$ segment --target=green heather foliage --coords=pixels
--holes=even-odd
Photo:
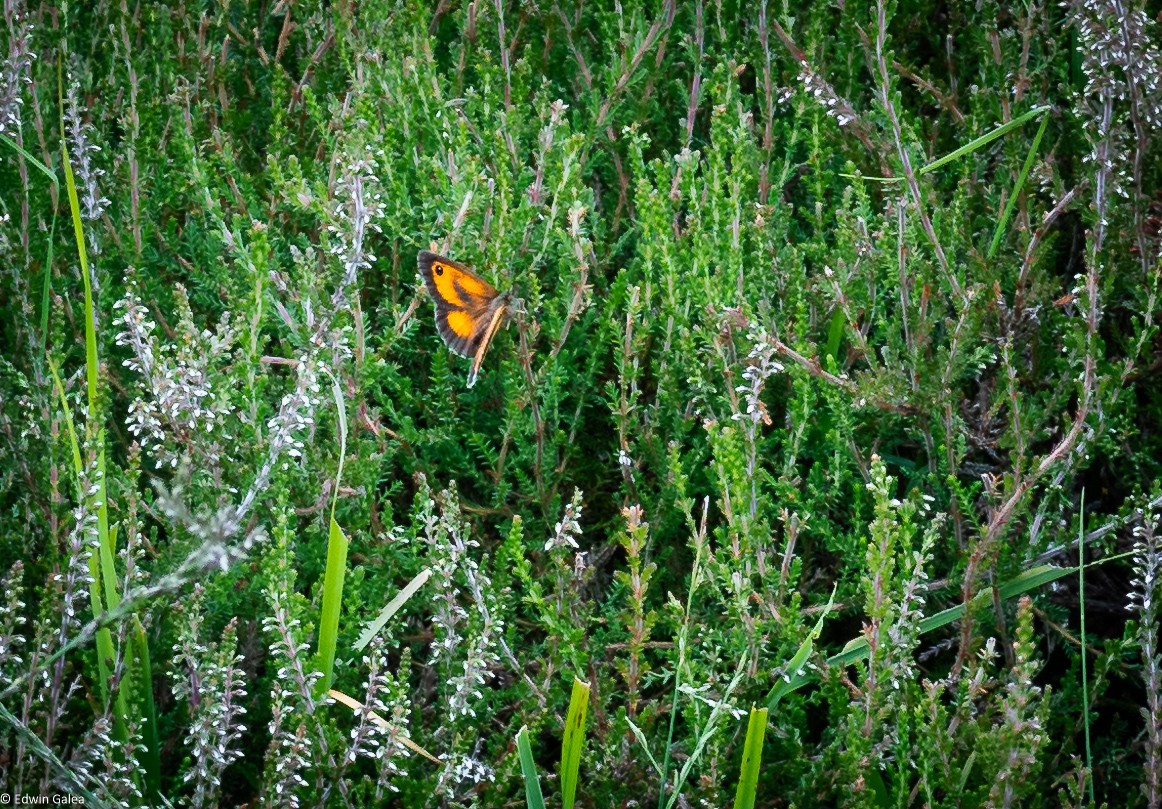
[[[4,2],[0,34],[0,793],[82,797],[91,806],[525,807],[518,730],[548,807],[562,806],[561,754],[573,678],[590,687],[575,792],[578,807],[1162,806],[1162,337],[1162,25],[1158,0],[777,3],[766,0],[367,0],[356,2]],[[522,300],[467,390],[468,364],[440,343],[415,262],[421,248],[453,256]],[[749,710],[769,707],[760,763],[745,760]],[[1041,565],[1049,585],[1004,588]],[[865,653],[827,663],[853,640]],[[360,708],[325,698],[328,684]],[[355,643],[382,612],[371,643]]]

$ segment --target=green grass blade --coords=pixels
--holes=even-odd
[[[627,719],[627,723],[631,731],[639,743],[649,762],[658,775],[662,776],[662,767],[653,755],[649,748],[648,742],[642,730],[631,720]]]
[[[961,771],[958,781],[958,788],[955,794],[958,796],[965,796],[966,788],[974,767],[976,758],[976,751],[974,750],[968,757]]]
[[[74,463],[74,478],[78,499],[83,501],[85,496],[82,485],[84,466],[78,437],[61,378],[54,362],[48,357],[48,365],[60,403],[68,435]],[[109,628],[102,628],[96,636],[98,671],[103,702],[107,702],[109,697],[108,688],[110,673],[109,662],[115,659],[115,650]],[[90,601],[95,619],[102,614],[103,606],[100,591],[101,574],[96,557],[90,556],[89,563],[90,581]]]
[[[875,801],[875,805],[883,809],[887,809],[892,805],[889,796],[887,787],[880,772],[874,764],[867,768],[865,776],[866,783],[870,786],[872,795]]]
[[[335,508],[337,503],[346,452],[346,443],[348,432],[344,399],[338,380],[332,377],[332,393],[336,406],[337,423],[339,428],[339,439],[340,449],[334,489],[332,497],[331,510],[331,518],[334,519]]]
[[[117,581],[115,575],[109,575],[115,572],[115,561],[114,557],[117,534],[117,526],[113,525],[108,533],[108,541],[103,543],[99,549],[100,564],[104,578],[103,582],[105,594],[105,610],[112,610],[120,604],[121,598],[117,588]]]
[[[356,651],[362,651],[398,610],[430,577],[432,572],[430,568],[425,568],[410,581],[381,611],[374,621],[370,622],[353,646]]]
[[[730,710],[729,701],[731,696],[741,682],[747,668],[747,656],[744,652],[740,658],[734,675],[719,699],[715,700],[710,715],[701,728],[693,749],[685,761],[676,779],[666,805],[666,809],[673,809],[682,797],[681,791],[701,757],[706,746],[715,735],[720,718]],[[692,690],[687,688],[688,693]]]
[[[1044,116],[1028,152],[1025,162],[1009,197],[998,224],[987,254],[987,258],[993,258],[999,246],[1020,194],[1026,181],[1038,152],[1040,144],[1047,127],[1049,120],[1049,116]]]
[[[1089,775],[1087,782],[1090,804],[1096,806],[1095,792],[1093,775],[1094,771],[1091,743],[1090,720],[1090,710],[1088,688],[1086,647],[1087,643],[1086,620],[1085,575],[1084,545],[1085,490],[1083,486],[1080,497],[1080,515],[1078,533],[1078,571],[1080,626],[1080,663],[1082,683],[1081,690],[1085,745],[1086,764]]]
[[[93,479],[82,495],[87,500],[87,507],[97,514],[98,554],[89,558],[90,575],[90,599],[94,617],[98,617],[108,608],[115,607],[120,598],[117,592],[117,575],[115,565],[115,533],[110,533],[104,434],[98,387],[100,372],[96,335],[96,309],[75,177],[72,170],[66,141],[61,141],[62,163],[84,292],[84,315],[87,401],[86,434],[97,454]],[[131,717],[125,688],[118,688],[113,711],[115,737],[124,742],[128,740],[128,722]],[[107,681],[109,668],[116,658],[111,633],[107,629],[99,633],[97,639],[99,668],[103,681]],[[125,658],[126,678],[129,682],[140,682],[141,674],[131,656]],[[83,465],[77,467],[78,485],[82,490],[86,489]],[[108,701],[108,684],[102,682],[102,693]],[[105,605],[101,594],[102,582],[106,591]],[[73,453],[75,461],[81,458],[78,450]]]
[[[1077,572],[1075,567],[1064,568],[1051,565],[1040,565],[997,587],[1002,600],[1006,600]],[[789,678],[778,683],[768,692],[768,707],[773,709],[779,700],[788,694],[797,690],[815,679],[816,674],[791,667],[802,658],[805,646],[809,655],[808,638],[787,667]],[[868,643],[863,637],[850,640],[841,652],[827,658],[827,665],[845,667],[866,657],[868,653]],[[959,620],[964,614],[965,608],[962,603],[921,620],[919,626],[922,635]],[[980,603],[992,599],[992,590],[984,590],[976,595],[974,603]],[[1111,557],[1104,562],[1113,561],[1115,557]]]
[[[99,366],[96,339],[96,326],[92,285],[78,195],[66,145],[62,140],[62,162],[74,231],[85,298],[85,320],[86,376],[89,412],[87,421],[93,425],[97,425],[97,403]]]
[[[102,419],[98,397],[100,369],[96,337],[96,309],[78,194],[66,143],[63,139],[61,145],[62,162],[84,292],[84,316],[86,363],[86,382],[88,411],[86,415],[86,432],[97,452],[97,466],[91,486],[90,504],[96,508],[102,572],[91,586],[98,587],[103,579],[108,587],[116,588],[116,572],[112,565],[105,469],[104,430],[100,425]],[[100,615],[99,609],[94,615]]]
[[[324,674],[316,687],[316,693],[321,696],[330,688],[332,682],[337,640],[348,545],[348,540],[337,522],[332,517],[330,524],[327,561],[320,618],[318,650],[315,667]]]
[[[138,616],[134,615],[132,628],[129,636],[130,656],[138,661],[137,668],[137,680],[135,685],[142,722],[141,730],[146,748],[142,754],[148,791],[145,798],[154,803],[160,796],[161,783],[160,736],[152,684],[152,671],[147,634]]]
[[[530,745],[527,726],[522,726],[516,737],[519,760],[525,783],[526,802],[528,809],[544,809],[545,805]]]
[[[41,346],[47,351],[49,316],[51,308],[51,283],[57,214],[54,210],[50,225],[48,248],[48,253],[43,275],[40,324]]]
[[[59,188],[59,181],[55,173],[46,165],[29,152],[22,147],[12,138],[6,134],[0,134],[0,142],[4,142],[47,177],[55,188]]]
[[[83,806],[103,809],[116,803],[116,798],[111,795],[106,785],[99,778],[95,782],[113,803],[108,803],[86,788],[84,781],[78,776],[71,766],[60,760],[53,750],[48,747],[38,734],[34,732],[0,702],[0,727],[6,726],[12,731],[12,736],[22,742],[30,753],[41,759],[47,766],[48,771],[52,773],[55,781],[66,787],[71,794],[84,800]],[[4,801],[4,805],[13,805],[9,794],[9,800]]]
[[[578,782],[579,765],[585,737],[585,725],[590,689],[590,684],[575,677],[563,736],[560,773],[563,809],[572,809],[574,805]]]
[[[774,711],[782,697],[799,687],[793,684],[798,682],[798,678],[805,676],[802,672],[804,667],[807,663],[813,650],[813,643],[821,634],[825,619],[833,607],[836,588],[833,587],[832,593],[827,604],[814,627],[785,668],[786,678],[780,680],[771,690],[768,694],[767,710]]]
[[[347,428],[343,396],[337,380],[332,377],[332,393],[336,403],[339,432],[339,458],[332,498],[329,526],[328,551],[319,624],[319,636],[316,667],[323,675],[316,687],[316,694],[321,697],[332,685],[334,674],[334,663],[337,646],[339,618],[341,613],[343,586],[347,562],[348,540],[334,517],[340,485],[346,448]]]
[[[701,578],[702,546],[698,544],[691,570],[690,582],[685,605],[684,619],[678,633],[678,656],[674,671],[673,688],[667,734],[660,773],[658,809],[665,809],[669,777],[672,749],[678,713],[678,703],[682,685],[681,676],[684,668],[693,600]],[[705,523],[705,509],[703,521]],[[673,794],[677,794],[676,787]]]
[[[757,785],[760,768],[762,749],[765,738],[765,731],[768,719],[768,709],[752,707],[749,718],[747,734],[744,744],[740,778],[735,797],[734,809],[753,809],[757,792]]]
[[[1029,120],[1048,111],[1050,107],[1046,105],[1035,108],[979,137],[948,154],[919,169],[917,173],[922,175],[935,170],[950,162],[979,149],[1011,131],[1019,127]]]
[[[828,338],[824,354],[832,358],[839,365],[839,350],[846,323],[846,317],[842,308],[837,307],[833,315],[831,320]]]
[[[83,462],[80,450],[80,445],[62,381],[54,361],[49,356],[47,360],[49,369],[54,381],[54,386],[59,399],[69,438],[78,486],[83,469]],[[81,496],[79,490],[77,496]]]
[[[51,281],[55,242],[55,232],[58,215],[56,201],[59,195],[59,180],[54,171],[22,147],[8,135],[0,133],[0,142],[5,143],[24,158],[29,163],[47,177],[56,192],[53,198],[53,212],[50,223],[42,290],[40,325],[40,336],[42,348],[47,344],[48,325],[51,297]]]

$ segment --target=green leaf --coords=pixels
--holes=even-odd
[[[525,782],[526,802],[528,809],[544,809],[544,801],[529,740],[527,726],[522,726],[516,737],[519,758],[522,772]]]
[[[332,375],[332,392],[336,405],[339,430],[339,457],[332,497],[326,570],[324,576],[323,593],[319,624],[319,639],[315,666],[323,675],[316,686],[316,695],[321,697],[332,685],[334,674],[334,663],[337,646],[338,629],[347,559],[348,541],[343,531],[335,519],[335,511],[341,480],[347,437],[344,400],[337,380]]]
[[[1050,106],[1037,107],[975,139],[965,145],[919,169],[917,173],[922,175],[931,172],[944,165],[981,148],[994,140],[1019,127],[1029,120],[1050,111]]]
[[[564,809],[572,809],[575,799],[578,781],[578,774],[581,755],[584,744],[586,716],[590,689],[590,684],[575,677],[563,738],[560,771],[562,794],[562,804]]]
[[[994,257],[1022,189],[1026,181],[1035,159],[1043,136],[1045,132],[1050,118],[1046,115],[1042,120],[1015,185],[1010,194],[995,232],[987,254],[990,259]]]
[[[740,778],[735,797],[734,809],[753,809],[756,797],[762,750],[768,718],[768,709],[752,707],[749,715],[748,728],[743,750],[743,758],[740,771]]]
[[[432,572],[430,568],[426,568],[418,574],[384,607],[376,618],[368,624],[353,647],[357,651],[363,650],[405,602],[428,580]]]
[[[825,619],[833,607],[836,588],[834,586],[829,600],[814,627],[800,646],[796,653],[785,667],[785,679],[781,679],[768,693],[768,710],[773,711],[782,697],[799,687],[799,678],[806,676],[801,673],[812,653],[814,641],[820,636]]]
[[[337,522],[332,517],[330,524],[327,561],[319,626],[319,642],[315,668],[324,674],[316,686],[316,695],[321,696],[329,689],[332,682],[342,596],[348,546],[348,540]]]

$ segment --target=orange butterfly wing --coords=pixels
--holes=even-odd
[[[509,295],[500,293],[490,284],[464,265],[428,251],[421,251],[418,256],[418,267],[428,292],[435,302],[437,328],[443,340],[454,353],[474,359],[468,380],[468,388],[473,385],[484,355],[493,337],[506,318]]]

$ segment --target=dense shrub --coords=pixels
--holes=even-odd
[[[98,3],[36,6],[8,0],[0,52],[0,344],[0,572],[0,788],[8,794],[82,795],[94,805],[517,806],[526,795],[513,738],[527,724],[550,798],[572,677],[592,685],[578,799],[582,806],[728,806],[734,799],[749,706],[770,704],[756,806],[1152,806],[1162,803],[1162,658],[1158,653],[1160,420],[1158,297],[1162,260],[1162,90],[1156,3],[817,3],[629,2]],[[429,247],[465,263],[522,301],[489,350],[477,385],[438,337],[415,257]],[[419,586],[364,647],[362,628],[412,580]],[[328,686],[355,699],[356,712],[325,697]]]

